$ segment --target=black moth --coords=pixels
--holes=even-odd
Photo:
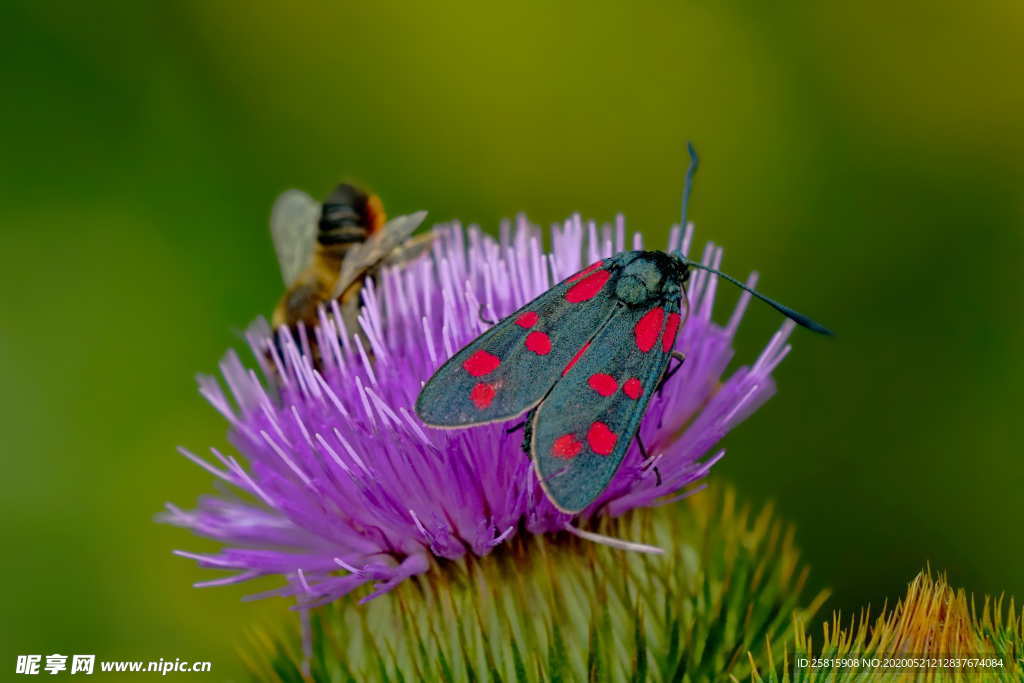
[[[422,389],[416,403],[416,412],[427,425],[440,428],[460,428],[510,420],[528,411],[524,449],[530,454],[543,489],[556,507],[568,513],[580,512],[600,495],[612,478],[635,436],[650,398],[664,378],[673,354],[675,338],[687,312],[686,286],[692,267],[707,270],[736,284],[800,324],[818,333],[831,334],[828,330],[800,314],[752,290],[728,275],[691,261],[678,252],[627,251],[595,263],[558,284],[489,329],[443,364]],[[697,159],[694,155],[683,200],[685,205]]]

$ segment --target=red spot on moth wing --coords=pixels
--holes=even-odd
[[[624,393],[631,399],[636,400],[643,394],[643,388],[642,384],[638,378],[630,378],[624,383],[622,388]]]
[[[635,326],[634,332],[636,344],[639,349],[644,352],[650,351],[654,346],[661,331],[662,325],[664,318],[664,308],[657,307],[644,314]]]
[[[552,456],[566,459],[570,459],[578,455],[583,450],[583,444],[572,434],[566,434],[554,440],[552,447]]]
[[[496,393],[495,387],[490,384],[480,382],[474,386],[470,393],[470,398],[476,407],[481,410],[485,409],[491,405]]]
[[[585,268],[567,279],[568,282],[575,282],[592,273],[603,265],[603,261],[598,261]]]
[[[565,297],[566,301],[573,303],[580,303],[592,299],[603,287],[610,277],[611,273],[606,270],[599,270],[574,285],[566,292]]]
[[[588,385],[596,392],[602,396],[606,397],[614,394],[618,387],[617,381],[611,375],[603,373],[596,373],[588,378]]]
[[[571,368],[577,363],[580,358],[590,345],[589,341],[582,346],[568,363],[563,370],[562,373],[563,376],[568,373]]]
[[[591,450],[600,455],[610,455],[613,451],[618,437],[604,422],[596,421],[591,425],[587,435],[587,440]]]
[[[549,336],[543,332],[534,331],[527,335],[525,342],[526,348],[539,355],[547,355],[551,350],[551,344]]]
[[[479,377],[488,374],[498,368],[501,362],[498,357],[484,350],[478,350],[463,362],[462,366],[469,374],[475,377]]]
[[[673,348],[678,330],[681,320],[681,316],[676,313],[669,313],[664,334],[662,341],[662,349],[667,352]]]
[[[537,320],[539,319],[539,315],[533,311],[523,312],[516,320],[515,323],[522,328],[529,328],[536,324]]]

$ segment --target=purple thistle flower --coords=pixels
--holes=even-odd
[[[433,430],[422,425],[411,409],[423,383],[442,362],[489,326],[480,317],[501,318],[584,266],[627,248],[623,219],[600,230],[576,216],[552,230],[552,253],[541,251],[542,231],[522,218],[502,225],[500,240],[456,224],[439,227],[431,256],[385,272],[365,289],[361,336],[346,334],[336,304],[314,331],[322,362],[320,372],[312,367],[309,340],[281,332],[276,346],[264,321],[255,324],[247,336],[266,381],[230,352],[219,366],[232,401],[214,377],[200,377],[200,392],[231,423],[230,440],[248,461],[248,470],[233,457],[211,449],[222,469],[183,449],[182,454],[246,494],[249,499],[206,496],[192,512],[170,504],[160,519],[229,545],[215,555],[175,551],[205,567],[233,571],[234,575],[195,584],[201,586],[230,584],[269,574],[283,574],[288,585],[253,597],[296,595],[303,608],[330,602],[372,581],[376,585],[364,601],[390,590],[405,579],[428,571],[434,559],[482,556],[516,535],[568,531],[594,538],[570,525],[572,517],[557,510],[542,493],[518,433],[508,434],[502,424],[460,430]],[[688,494],[725,452],[711,450],[720,439],[774,393],[773,371],[790,349],[786,342],[793,323],[785,322],[752,366],[739,368],[726,380],[720,378],[732,357],[731,342],[750,297],[744,292],[724,328],[711,321],[717,278],[703,271],[695,271],[689,286],[690,313],[675,343],[687,356],[683,368],[650,402],[639,432],[657,463],[645,462],[634,444],[607,490],[579,516],[620,515],[634,508],[668,503]],[[667,247],[687,252],[692,232],[689,225],[685,237],[674,227]],[[718,268],[723,251],[708,244],[702,262]],[[633,234],[631,249],[642,249],[640,234]]]

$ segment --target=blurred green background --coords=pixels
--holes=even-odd
[[[213,577],[169,550],[215,546],[150,520],[167,499],[188,506],[212,488],[210,477],[175,454],[174,446],[223,445],[225,424],[195,392],[193,374],[210,371],[253,316],[269,312],[282,289],[265,224],[275,194],[294,185],[322,197],[340,177],[356,177],[377,190],[393,213],[428,208],[434,221],[458,218],[490,229],[520,209],[545,225],[577,211],[605,221],[621,211],[657,245],[676,218],[686,139],[694,139],[704,159],[691,212],[699,237],[726,245],[726,270],[741,275],[757,267],[765,290],[841,332],[835,341],[794,334],[795,351],[779,371],[780,395],[728,438],[729,457],[717,469],[755,503],[772,500],[795,524],[816,585],[835,589],[829,606],[846,610],[894,597],[926,562],[972,591],[1024,594],[1021,420],[1024,236],[1024,7],[1019,3],[816,3],[797,9],[762,3],[457,3],[302,3],[287,7],[247,2],[54,3],[4,2],[0,24],[5,89],[2,123],[3,334],[0,338],[5,491],[2,500],[5,669],[17,653],[94,652],[103,657],[212,659],[217,680],[239,676],[235,648],[250,623],[279,616],[284,602],[239,603],[250,587],[194,590],[190,582]],[[749,362],[780,320],[766,307],[754,307],[741,330],[738,359]]]

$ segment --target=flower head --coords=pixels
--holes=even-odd
[[[337,307],[323,312],[314,332],[319,361],[314,367],[309,340],[280,331],[275,345],[266,324],[256,325],[248,335],[263,377],[230,352],[220,366],[227,394],[215,378],[200,378],[200,392],[230,421],[232,442],[249,464],[213,449],[221,469],[184,450],[185,455],[252,498],[204,497],[193,512],[170,505],[163,519],[229,545],[214,556],[179,552],[206,567],[230,570],[235,574],[196,585],[233,583],[268,574],[286,576],[288,584],[267,594],[297,596],[304,607],[328,602],[372,582],[371,598],[428,569],[435,560],[485,555],[517,534],[541,534],[573,529],[570,516],[555,509],[542,492],[518,435],[497,424],[447,432],[424,427],[411,409],[422,384],[442,362],[488,327],[485,317],[503,317],[583,266],[628,248],[623,221],[600,229],[575,217],[552,229],[552,252],[542,251],[542,232],[523,218],[503,226],[499,240],[455,224],[440,227],[430,256],[387,271],[365,288],[360,335],[347,334]],[[714,445],[775,392],[771,373],[790,349],[785,343],[793,324],[786,322],[753,364],[721,378],[732,357],[731,342],[749,299],[745,293],[723,327],[711,322],[717,280],[698,270],[689,284],[689,314],[675,345],[686,354],[686,364],[650,403],[639,432],[655,462],[644,461],[636,447],[630,449],[607,490],[579,516],[584,520],[668,502],[688,493],[722,455]],[[668,248],[687,251],[691,237],[676,228]],[[722,251],[708,244],[702,262],[717,268]],[[643,248],[638,233],[629,248]]]

